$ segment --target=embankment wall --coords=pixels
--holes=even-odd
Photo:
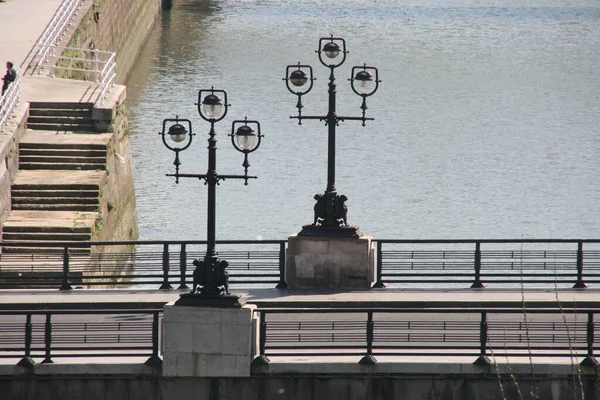
[[[17,376],[0,378],[0,391],[6,400],[56,400],[69,398],[92,400],[168,400],[195,399],[218,400],[329,400],[333,399],[356,400],[470,400],[532,399],[531,393],[537,393],[538,399],[551,400],[578,400],[582,398],[589,400],[598,399],[598,390],[595,379],[583,376],[581,381],[573,376],[497,376],[493,374],[471,375],[425,375],[384,376],[346,375],[341,376],[317,375],[264,376],[245,378],[180,378],[166,379],[161,377],[75,376]]]
[[[98,50],[116,52],[117,76],[117,84],[124,84],[144,44],[161,13],[161,0],[94,0],[91,4],[87,4],[84,16],[80,19],[78,27],[68,42],[66,47],[83,48],[94,48]]]

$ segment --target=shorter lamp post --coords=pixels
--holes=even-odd
[[[199,90],[197,107],[200,116],[210,124],[208,143],[208,169],[206,174],[195,174],[179,173],[181,163],[179,153],[189,148],[195,135],[192,131],[192,122],[187,119],[176,118],[163,120],[162,132],[159,132],[166,147],[175,152],[175,173],[166,175],[175,177],[175,182],[179,183],[179,178],[193,178],[203,180],[208,187],[207,210],[207,249],[203,260],[194,260],[195,270],[193,274],[194,283],[192,292],[181,296],[180,300],[175,304],[182,305],[210,304],[225,306],[238,305],[237,301],[238,297],[229,294],[228,286],[227,261],[219,259],[216,250],[216,236],[215,232],[216,212],[216,187],[220,181],[228,179],[243,179],[246,186],[249,179],[254,179],[258,177],[248,175],[249,162],[248,155],[259,147],[262,136],[259,122],[246,119],[233,121],[230,135],[234,148],[244,154],[244,175],[226,175],[218,174],[216,168],[216,159],[217,141],[214,125],[225,117],[229,106],[227,102],[227,92],[213,88]]]
[[[328,157],[327,186],[324,194],[318,194],[313,197],[317,202],[314,207],[314,219],[312,225],[305,225],[299,235],[354,236],[358,235],[357,227],[349,227],[347,221],[346,195],[338,195],[335,184],[336,128],[340,122],[355,120],[361,121],[364,127],[366,121],[374,119],[366,117],[367,104],[366,99],[377,91],[380,82],[377,68],[365,65],[352,67],[351,76],[349,80],[354,93],[362,97],[362,116],[338,116],[336,112],[336,87],[334,70],[345,62],[347,53],[345,39],[332,36],[319,39],[318,57],[321,63],[330,69],[328,95],[328,111],[326,115],[302,115],[302,96],[310,92],[313,86],[313,71],[311,66],[300,64],[287,66],[285,80],[288,90],[297,96],[297,103],[298,115],[289,117],[297,119],[299,124],[304,120],[323,120],[328,128]]]

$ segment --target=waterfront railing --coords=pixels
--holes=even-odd
[[[443,286],[481,288],[488,286],[500,287],[515,286],[572,288],[584,288],[589,284],[600,284],[600,239],[502,239],[458,240],[447,240],[376,240],[377,287],[388,285],[419,285],[433,288]]]
[[[375,241],[373,248],[375,288],[393,287],[444,288],[581,288],[600,285],[600,239],[430,240],[380,240]],[[111,287],[142,286],[146,288],[181,289],[189,287],[193,280],[193,259],[203,259],[207,241],[132,241],[128,242],[39,242],[32,248],[32,242],[0,242],[3,252],[0,256],[0,287],[59,287],[66,290],[75,287]],[[218,256],[229,262],[228,270],[231,287],[286,288],[286,240],[217,241]],[[123,251],[128,245],[131,250]]]
[[[146,364],[158,364],[162,362],[159,356],[159,322],[162,317],[162,309],[141,309],[100,310],[56,310],[0,311],[0,358],[9,359],[20,359],[16,365],[29,368],[39,361],[44,364],[53,363],[57,359],[71,359],[116,358],[147,357]]]
[[[24,72],[33,75],[37,70],[38,74],[46,56],[52,51],[52,46],[57,46],[71,24],[79,9],[85,0],[63,0],[57,9],[50,21],[33,46],[21,65]]]
[[[462,363],[472,363],[480,366],[562,358],[574,365],[597,366],[598,334],[594,328],[598,309],[572,308],[549,304],[546,308],[320,308],[255,308],[259,325],[253,343],[258,343],[253,363],[259,366],[267,363],[309,357],[330,361],[342,356],[346,363],[353,358],[360,364],[371,365],[379,361],[394,362],[414,361],[417,356],[428,362],[452,361]],[[141,357],[147,364],[156,365],[161,363],[161,331],[162,309],[155,306],[146,309],[134,308],[117,309],[0,310],[0,358],[13,361],[19,366],[30,367],[37,363],[69,362],[78,359],[121,358]]]
[[[0,256],[0,287],[8,288],[29,287],[58,287],[64,290],[80,287],[96,288],[141,286],[146,288],[163,289],[185,289],[192,286],[194,267],[192,263],[194,259],[203,259],[207,241],[137,241],[133,242],[85,242],[35,243],[36,248],[31,250],[32,242],[0,242],[0,248],[4,247],[5,251]],[[285,288],[285,240],[241,241],[217,241],[219,257],[228,261],[229,283],[231,287],[240,287]],[[132,251],[122,251],[125,247],[134,248]],[[21,249],[26,252],[6,252]]]
[[[592,366],[598,365],[595,356],[598,350],[598,335],[594,329],[597,310],[568,309],[559,305],[542,309],[521,309],[499,308],[482,309],[414,308],[381,308],[301,309],[295,308],[257,309],[260,319],[259,338],[259,355],[253,362],[260,365],[279,359],[305,357],[322,357],[325,361],[335,357],[357,357],[359,363],[369,365],[381,360],[412,360],[416,357],[425,357],[433,362],[459,358],[481,366],[519,361],[530,362],[533,358],[554,357],[570,359],[571,363]]]
[[[17,69],[16,80],[9,85],[4,95],[0,95],[0,132],[4,131],[5,126],[9,121],[12,115],[15,108],[20,100],[22,82],[21,75],[21,71]]]

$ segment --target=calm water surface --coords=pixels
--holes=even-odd
[[[206,239],[206,187],[198,180],[184,179],[177,185],[166,173],[174,173],[173,154],[163,146],[158,134],[163,118],[191,118],[196,136],[191,148],[182,154],[182,173],[205,173],[207,168],[206,138],[210,126],[197,115],[197,89],[213,87],[227,90],[232,105],[225,120],[217,125],[219,174],[242,174],[242,154],[234,150],[227,135],[235,118],[259,119],[265,137],[260,149],[250,155],[250,173],[260,177],[246,186],[239,180],[222,182],[217,193],[217,238],[222,239],[284,239],[312,220],[313,195],[326,189],[327,128],[319,121],[306,121],[300,126],[288,117],[296,114],[295,99],[282,82],[287,64],[311,63],[317,78],[315,89],[304,98],[304,114],[326,114],[328,72],[315,53],[319,38],[333,34],[344,37],[350,53],[345,64],[337,69],[338,115],[360,115],[360,98],[351,91],[348,80],[352,65],[377,65],[383,83],[369,102],[368,116],[376,118],[364,128],[357,122],[342,122],[337,132],[337,191],[348,196],[349,222],[375,238],[587,238],[600,236],[600,67],[600,5],[594,0],[457,0],[418,1],[400,0],[226,0],[218,1],[176,0],[174,9],[164,14],[146,45],[128,83],[134,176],[141,239]]]

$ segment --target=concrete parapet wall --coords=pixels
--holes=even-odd
[[[289,288],[308,289],[368,289],[375,280],[374,261],[374,252],[372,248],[372,237],[364,236],[356,238],[351,238],[308,236],[302,236],[294,234],[288,238],[288,244],[286,270],[286,279]]]
[[[430,373],[422,374],[376,375],[299,375],[257,376],[246,378],[162,378],[156,374],[140,375],[140,369],[125,376],[120,368],[119,375],[100,375],[94,372],[87,375],[68,375],[46,376],[42,379],[34,375],[2,376],[0,380],[0,393],[8,400],[61,400],[70,398],[92,400],[170,400],[193,399],[228,400],[328,400],[332,399],[359,400],[462,400],[532,399],[531,392],[535,389],[539,399],[550,400],[579,400],[583,397],[587,400],[598,399],[597,376],[585,375],[580,378],[572,375],[529,375],[461,374],[447,375]]]
[[[164,311],[164,354],[163,375],[171,377],[249,377],[251,372],[252,350],[252,337],[255,330],[255,321],[252,316],[255,306],[247,305],[242,308],[222,308],[179,306],[167,305]]]
[[[117,86],[113,91],[111,102],[107,100],[103,110],[95,110],[94,117],[106,119],[111,115],[112,119],[107,129],[113,133],[113,139],[107,144],[107,152],[106,179],[101,189],[100,204],[100,217],[98,229],[93,239],[99,241],[120,241],[137,240],[138,236],[137,218],[135,200],[128,122],[125,105],[126,91],[124,86]],[[110,252],[127,251],[132,249],[117,249],[113,247],[105,250]],[[106,120],[101,120],[103,125]],[[97,249],[102,252],[105,249]],[[99,121],[95,120],[94,125]]]
[[[26,132],[26,126],[25,122],[28,114],[27,111],[25,117],[9,134],[4,134],[0,133],[0,218],[0,233],[1,235],[3,225],[11,210],[11,185],[18,171],[18,165],[19,161],[18,152],[18,143],[20,139]]]

